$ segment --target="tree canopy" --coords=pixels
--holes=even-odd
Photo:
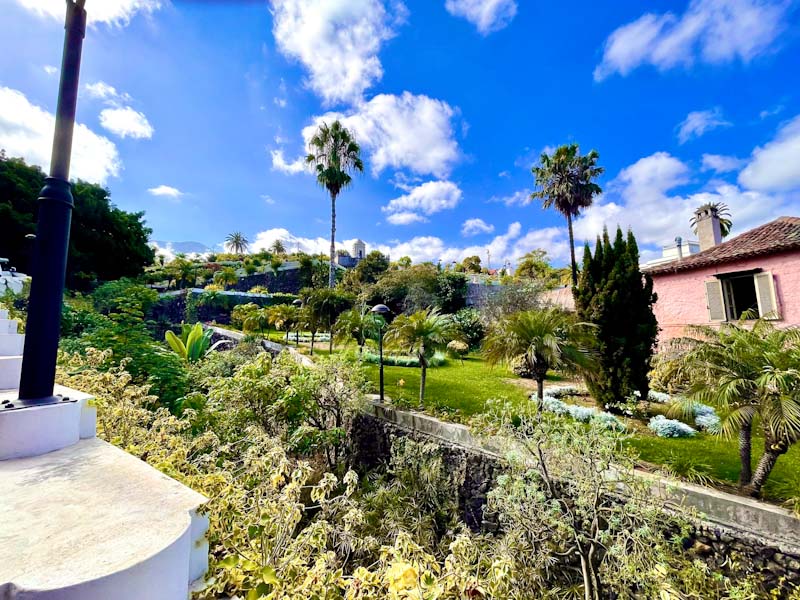
[[[112,205],[109,190],[97,185],[79,181],[73,183],[72,193],[75,203],[72,220],[66,282],[69,289],[86,289],[95,281],[107,281],[140,275],[145,267],[153,263],[154,252],[147,242],[152,231],[145,226],[144,212],[126,212]],[[22,159],[9,158],[0,152],[0,222],[3,226],[3,234],[0,238],[0,256],[7,258],[21,271],[29,270],[32,242],[24,237],[29,234],[35,234],[39,193],[44,185],[45,175],[39,167],[27,165]]]

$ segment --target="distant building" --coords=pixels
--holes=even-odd
[[[661,330],[660,341],[684,335],[690,325],[711,325],[738,320],[746,313],[772,320],[781,326],[800,325],[800,217],[782,217],[744,233],[725,242],[721,241],[719,217],[712,208],[698,213],[699,252],[680,255],[669,261],[643,267],[644,271],[652,276],[658,299],[653,309]]]
[[[647,262],[642,265],[642,269],[646,269],[677,260],[682,260],[683,258],[700,252],[700,243],[696,241],[683,240],[681,237],[676,237],[674,243],[662,247],[662,256]]]
[[[358,239],[353,244],[352,254],[337,254],[336,263],[340,266],[349,269],[353,268],[366,257],[366,245],[362,240]]]

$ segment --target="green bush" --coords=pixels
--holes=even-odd
[[[383,364],[386,366],[409,367],[420,368],[419,358],[414,356],[383,355]],[[428,366],[433,367],[442,366],[446,361],[446,356],[440,352],[436,352],[428,361]],[[372,364],[379,364],[379,355],[369,352],[364,352],[362,356],[363,361]]]
[[[485,336],[486,330],[479,311],[471,308],[467,308],[457,311],[453,316],[454,335],[457,339],[466,343],[470,349],[475,350],[479,348]]]

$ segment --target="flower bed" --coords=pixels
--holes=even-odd
[[[656,415],[650,419],[648,426],[649,429],[656,433],[657,437],[670,438],[675,438],[692,437],[697,434],[697,430],[682,422],[674,419],[668,419],[662,415]]]
[[[563,387],[551,388],[545,391],[541,407],[546,411],[555,414],[569,416],[575,420],[583,423],[594,422],[600,423],[607,428],[622,431],[626,428],[621,421],[609,413],[600,411],[595,408],[569,404],[559,399],[560,398],[585,394],[575,387]]]
[[[383,355],[383,364],[386,366],[409,367],[420,367],[419,359],[414,356]],[[428,361],[428,367],[435,367],[442,366],[446,361],[446,357],[442,352],[437,352]],[[368,352],[364,352],[362,356],[363,361],[372,364],[379,364],[380,358],[378,354]]]

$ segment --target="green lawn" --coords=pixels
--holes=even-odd
[[[463,364],[458,360],[449,359],[445,365],[428,370],[425,404],[424,408],[470,416],[485,411],[487,399],[503,399],[518,403],[527,402],[531,389],[525,387],[529,382],[522,382],[503,366],[491,367],[479,357],[472,355],[464,359]],[[385,367],[385,395],[391,398],[395,404],[420,409],[418,400],[420,377],[420,369],[408,367]],[[377,365],[367,365],[366,370],[376,392],[378,391],[379,369]]]

